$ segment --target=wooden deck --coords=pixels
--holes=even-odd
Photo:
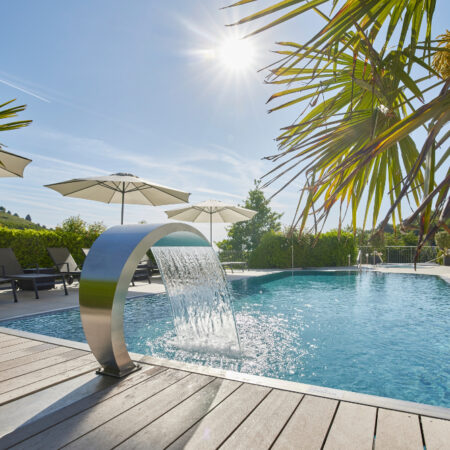
[[[95,375],[94,371],[98,365],[91,353],[83,349],[84,345],[65,346],[53,343],[51,339],[40,340],[0,333],[0,437],[0,448],[49,449],[65,447],[83,449],[135,448],[156,449],[208,449],[212,448],[243,449],[371,449],[450,449],[450,421],[443,418],[449,410],[441,408],[440,418],[339,399],[275,387],[294,384],[274,380],[261,384],[230,379],[223,370],[223,376],[210,375],[211,370],[195,371],[176,368],[189,366],[176,363],[171,367],[144,363],[151,358],[141,358],[142,369],[121,380]]]

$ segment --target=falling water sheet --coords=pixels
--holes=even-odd
[[[220,351],[230,354],[241,352],[226,276],[214,250],[210,247],[153,247],[152,251],[158,265],[171,304],[177,337],[176,345],[187,350],[204,351]]]

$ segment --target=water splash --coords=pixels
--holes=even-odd
[[[225,351],[229,353],[240,352],[240,346],[228,288],[225,273],[212,247],[153,247],[152,252],[157,262],[172,308],[175,328],[177,333],[177,345],[182,348],[197,350],[205,349]]]

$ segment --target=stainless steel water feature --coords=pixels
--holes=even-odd
[[[182,223],[160,224],[128,225],[115,226],[104,232],[93,244],[84,263],[80,282],[79,297],[81,318],[86,338],[92,352],[102,367],[98,372],[117,377],[124,376],[140,368],[130,358],[125,343],[123,327],[124,306],[130,282],[137,265],[149,248],[153,246],[210,246],[209,242],[197,229]]]

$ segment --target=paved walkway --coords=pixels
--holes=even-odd
[[[65,296],[61,284],[49,291],[40,291],[40,299],[36,300],[33,291],[18,291],[18,303],[13,303],[13,299],[11,290],[4,290],[0,291],[0,320],[40,313],[61,309],[79,306],[78,295],[78,282],[74,282],[74,284],[68,287],[69,295]],[[128,293],[128,298],[132,297],[165,292],[165,289],[160,276],[153,276],[151,284],[144,282],[136,282],[136,286],[130,286]],[[234,280],[243,278],[261,276],[277,272],[277,270],[255,270],[243,271],[236,270],[232,273],[227,271],[227,276],[229,280]]]

